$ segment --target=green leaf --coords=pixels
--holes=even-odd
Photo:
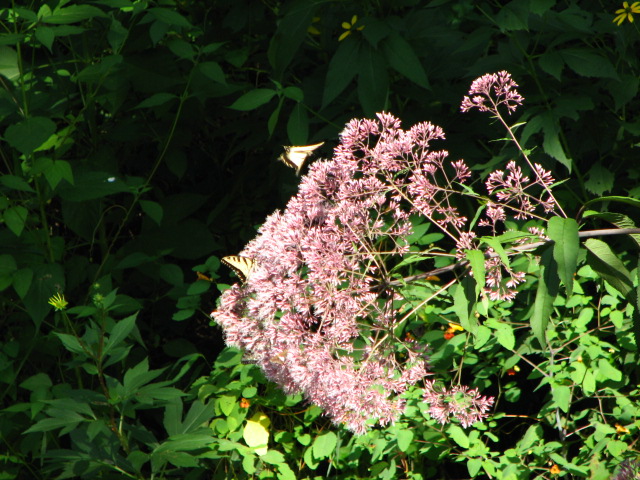
[[[53,332],[60,340],[64,347],[69,351],[76,354],[81,354],[83,358],[87,355],[85,350],[82,346],[78,338],[72,335],[57,332]]]
[[[539,57],[538,62],[542,70],[556,78],[559,81],[561,78],[562,70],[564,66],[564,62],[561,55],[554,49],[544,53]]]
[[[52,189],[56,188],[60,181],[65,180],[73,185],[74,183],[74,179],[72,169],[70,163],[64,160],[55,160],[43,171],[44,175]]]
[[[27,208],[20,206],[15,206],[6,209],[3,213],[3,219],[7,227],[18,237],[20,236],[24,228],[27,219],[28,213]]]
[[[44,25],[41,25],[36,28],[35,32],[35,36],[37,40],[51,52],[54,39],[55,39],[55,34],[53,29]]]
[[[513,350],[515,346],[515,336],[513,331],[513,327],[509,324],[504,322],[500,322],[494,319],[490,318],[485,321],[484,325],[494,330],[497,340],[505,349],[509,350]]]
[[[42,15],[39,20],[44,23],[62,25],[76,23],[96,17],[105,17],[107,16],[103,11],[96,7],[88,5],[71,5],[66,7],[54,9],[51,15],[46,16]]]
[[[360,51],[360,42],[350,36],[340,43],[335,53],[329,63],[323,95],[322,104],[323,109],[342,93],[347,86],[351,83],[358,71],[358,59]]]
[[[629,271],[625,268],[623,264],[606,243],[597,239],[590,238],[585,241],[585,246],[588,250],[587,258],[587,262],[596,273],[618,291],[625,297],[633,290],[633,283]]]
[[[178,98],[178,96],[174,94],[163,92],[157,93],[146,99],[133,108],[138,109],[155,107],[166,103],[170,101]]]
[[[586,189],[597,195],[602,195],[604,192],[613,190],[614,184],[614,176],[612,172],[606,168],[599,162],[591,167],[588,173],[588,177],[584,184]]]
[[[393,33],[386,38],[383,44],[386,59],[389,65],[398,72],[417,84],[425,88],[429,87],[426,73],[420,61],[411,46],[397,33]]]
[[[270,63],[273,67],[276,79],[281,79],[284,73],[307,36],[307,29],[311,25],[314,15],[320,4],[317,2],[310,2],[306,0],[294,0],[282,4],[283,16],[279,21],[277,29],[271,39],[268,51],[268,58]]]
[[[185,17],[179,14],[176,10],[169,8],[156,8],[148,8],[149,15],[155,19],[164,23],[170,26],[175,26],[187,28],[192,28],[193,26]]]
[[[569,386],[553,384],[551,386],[551,392],[553,400],[556,406],[561,410],[566,413],[569,411],[571,402],[571,389]]]
[[[276,90],[260,88],[246,93],[236,100],[229,108],[242,111],[247,111],[254,110],[270,101],[276,94]]]
[[[472,273],[476,283],[476,295],[480,295],[484,287],[486,280],[485,258],[483,252],[479,250],[466,250],[465,255],[469,263],[472,270]]]
[[[447,429],[448,435],[461,447],[467,449],[470,447],[470,443],[469,438],[461,427],[455,424],[450,424]]]
[[[568,218],[556,217],[549,218],[547,232],[550,239],[554,241],[553,250],[553,256],[558,269],[558,276],[565,286],[567,293],[567,297],[571,297],[573,290],[573,277],[576,271],[579,248],[578,225],[574,219]]]
[[[298,103],[293,109],[287,121],[287,134],[292,145],[303,145],[307,143],[309,132],[309,121],[307,109],[303,105]]]
[[[559,282],[559,278],[557,274],[557,265],[553,257],[553,248],[547,247],[541,256],[537,290],[530,321],[532,330],[535,336],[538,340],[542,348],[546,348],[546,330],[549,319],[553,310],[553,303],[558,293]]]
[[[20,70],[18,66],[18,57],[16,52],[13,48],[6,46],[0,46],[0,75],[4,76],[11,81],[17,80],[20,74]]]
[[[337,443],[337,437],[335,433],[331,432],[328,432],[321,435],[317,436],[314,440],[312,447],[313,454],[316,459],[328,458],[334,453]]]
[[[20,298],[24,299],[32,283],[33,277],[33,270],[29,268],[24,268],[19,270],[18,270],[13,273],[13,285],[14,289]]]
[[[0,184],[1,184],[10,189],[18,191],[23,191],[33,193],[36,191],[22,178],[14,175],[3,174],[0,178]]]
[[[9,287],[12,283],[14,274],[17,270],[17,265],[15,260],[12,255],[6,254],[0,254],[0,291],[1,291]]]
[[[598,362],[598,372],[608,380],[612,380],[616,382],[620,381],[622,378],[622,372],[614,367],[605,359],[601,358]]]
[[[597,77],[619,79],[615,67],[608,59],[594,52],[594,50],[573,48],[561,50],[560,54],[567,65],[578,74],[585,77]]]
[[[27,119],[19,123],[9,126],[5,132],[5,139],[10,145],[26,155],[30,154],[47,141],[52,134],[54,134],[56,127],[54,122],[48,118],[35,116]]]
[[[269,431],[270,419],[264,414],[257,411],[246,423],[243,432],[243,437],[247,445],[255,449],[256,454],[263,456],[267,453],[268,449],[267,446],[269,438]]]
[[[461,327],[475,335],[477,331],[478,325],[477,319],[474,314],[476,302],[476,294],[475,281],[466,275],[455,287],[453,294],[454,305],[453,308],[460,321]]]
[[[358,58],[358,97],[365,113],[369,117],[374,117],[376,113],[384,110],[386,105],[389,85],[389,79],[386,64],[384,58],[374,49],[367,45],[360,54]]]
[[[413,442],[414,436],[413,430],[407,428],[403,428],[397,432],[397,442],[399,450],[403,452],[407,451]]]
[[[159,203],[152,201],[145,200],[141,200],[140,203],[141,207],[145,214],[147,214],[157,225],[161,225],[163,216],[163,208]]]
[[[618,202],[627,204],[640,209],[640,200],[633,198],[621,196],[605,196],[590,200],[584,203],[584,208],[594,203],[609,202]]]
[[[135,326],[137,314],[134,314],[116,323],[111,332],[105,344],[102,352],[105,357],[111,350],[119,345],[131,332]]]
[[[198,69],[208,78],[218,83],[226,85],[226,78],[224,73],[218,62],[210,61],[208,62],[203,62],[198,65]]]

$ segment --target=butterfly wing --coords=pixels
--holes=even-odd
[[[221,259],[222,263],[233,270],[237,274],[240,279],[242,283],[245,283],[255,265],[255,262],[252,258],[240,256],[226,256]]]
[[[283,163],[292,168],[296,169],[296,174],[299,174],[306,160],[313,152],[315,150],[324,144],[324,142],[319,142],[321,143],[304,146],[284,146],[285,152],[279,158]]]

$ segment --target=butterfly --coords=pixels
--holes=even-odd
[[[284,146],[285,152],[278,159],[290,167],[296,169],[296,174],[299,175],[301,170],[304,165],[306,160],[313,152],[315,150],[324,144],[324,142],[319,142],[321,143],[304,146]]]
[[[221,259],[222,263],[233,270],[237,275],[240,279],[242,283],[245,283],[253,268],[255,267],[256,263],[252,258],[241,256],[226,256]]]

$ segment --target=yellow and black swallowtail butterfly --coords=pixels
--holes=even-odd
[[[245,283],[252,270],[255,266],[256,262],[252,258],[240,256],[226,256],[221,259],[222,263],[232,269],[237,275],[240,279],[242,283]]]
[[[324,142],[319,142],[321,143],[304,146],[284,146],[285,152],[278,158],[286,165],[295,169],[298,176],[301,170],[304,165],[306,160],[313,152],[315,150],[324,144]]]

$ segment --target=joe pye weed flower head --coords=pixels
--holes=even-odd
[[[446,136],[441,128],[426,121],[403,131],[400,120],[387,113],[379,113],[376,120],[353,119],[346,125],[332,159],[315,162],[301,181],[298,192],[283,211],[272,214],[240,254],[256,262],[244,285],[236,284],[224,292],[212,316],[224,331],[227,344],[243,349],[264,371],[267,377],[291,394],[301,393],[336,422],[360,434],[375,424],[385,425],[398,419],[405,407],[404,391],[424,380],[429,371],[428,346],[397,333],[415,310],[409,309],[402,290],[403,281],[392,280],[391,271],[411,250],[406,238],[412,233],[411,216],[422,216],[448,236],[461,259],[466,249],[478,248],[478,238],[459,209],[457,199],[468,191],[461,188],[472,176],[464,160],[449,160],[447,151],[434,148]],[[555,206],[553,196],[542,202],[533,190],[547,191],[553,179],[537,165],[532,183],[514,163],[504,172],[494,172],[487,181],[488,193],[493,196],[483,224],[493,229],[509,215],[530,219],[540,204],[547,213]],[[424,399],[430,406],[430,415],[442,424],[455,418],[466,427],[486,416],[494,400],[464,386],[434,387],[433,381],[426,381]],[[523,101],[507,71],[477,79],[462,106],[464,111],[474,108],[499,114],[498,107],[505,106],[511,113]],[[487,291],[494,300],[512,299],[525,273],[513,271],[501,258],[487,252]]]

